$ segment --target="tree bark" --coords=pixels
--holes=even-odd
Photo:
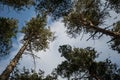
[[[85,19],[83,17],[81,21],[83,25],[88,26],[89,26],[89,28],[93,29],[98,32],[102,32],[100,33],[105,34],[111,36],[115,38],[120,38],[120,33],[107,30],[104,29],[94,25],[91,21],[88,20],[88,21]]]
[[[27,47],[30,40],[29,39],[27,40],[26,41],[17,54],[11,61],[3,72],[0,76],[0,80],[8,80],[9,77],[11,72],[13,71],[19,60],[22,55]]]

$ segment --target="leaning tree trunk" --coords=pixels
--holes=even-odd
[[[99,27],[94,25],[91,21],[87,20],[82,17],[81,19],[82,25],[88,26],[89,23],[89,28],[93,29],[98,32],[102,32],[100,33],[105,34],[111,36],[115,38],[120,38],[120,33],[111,31],[104,29],[103,29]]]
[[[90,27],[97,31],[107,35],[109,35],[115,38],[120,38],[120,33],[114,32],[100,28],[95,26],[91,23],[90,22]]]
[[[0,80],[8,80],[9,77],[11,72],[13,71],[20,58],[27,47],[29,42],[29,39],[27,40],[26,41],[17,54],[11,61],[3,72],[0,76]]]

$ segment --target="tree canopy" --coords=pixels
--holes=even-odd
[[[82,32],[84,32],[84,34],[88,33],[90,34],[90,38],[88,38],[88,40],[91,38],[96,39],[102,38],[103,34],[111,36],[111,40],[110,40],[112,44],[111,47],[114,50],[118,50],[116,51],[120,52],[119,50],[120,48],[118,42],[119,44],[120,33],[114,30],[116,26],[113,24],[118,24],[116,23],[120,21],[118,19],[117,22],[114,22],[108,25],[106,25],[106,20],[111,17],[111,11],[116,12],[114,13],[119,14],[120,8],[119,9],[119,4],[120,4],[118,0],[104,0],[106,1],[98,0],[100,1],[96,0],[72,0],[66,1],[68,0],[63,0],[59,1],[55,0],[51,1],[53,0],[48,1],[46,0],[41,0],[40,2],[39,0],[36,6],[36,11],[37,9],[38,13],[44,13],[52,17],[57,19],[61,17],[63,17],[63,22],[64,22],[67,29],[67,31],[66,32],[73,37],[75,37],[81,33]],[[118,30],[119,32],[119,28],[117,28]],[[117,46],[116,44],[117,42]]]
[[[67,15],[67,13],[71,10],[72,6],[72,1],[70,0],[40,0],[39,2],[38,0],[36,7],[35,7],[37,12],[40,13],[46,13],[46,14],[51,16],[55,19],[57,19],[65,15]]]
[[[4,5],[8,5],[6,6],[11,7],[16,10],[21,10],[26,8],[24,7],[28,8],[33,5],[35,4],[35,0],[0,0],[0,4],[4,6]],[[1,5],[0,7],[3,8]]]
[[[119,42],[120,36],[119,27],[120,27],[119,23],[119,19],[118,21],[114,23],[114,22],[106,26],[104,26],[105,23],[105,20],[109,18],[110,17],[109,6],[107,6],[107,3],[102,4],[102,2],[97,0],[83,0],[85,1],[81,0],[77,0],[79,1],[76,1],[75,5],[71,11],[67,16],[64,16],[63,22],[64,22],[67,29],[67,33],[73,37],[79,36],[78,35],[82,32],[84,32],[84,34],[88,33],[90,34],[90,38],[88,38],[88,40],[91,38],[96,39],[98,39],[103,36],[103,34],[111,36],[111,41],[112,43],[111,48],[113,48],[113,49],[118,51],[119,53],[120,46]],[[112,29],[108,28],[110,27],[114,27]],[[119,10],[119,8],[116,9]],[[103,26],[105,27],[104,29]],[[110,5],[109,3],[108,5]]]
[[[49,47],[48,45],[53,39],[53,34],[50,30],[50,28],[46,26],[47,24],[47,20],[48,16],[51,17],[51,21],[54,20],[62,19],[62,21],[65,25],[67,34],[70,35],[75,38],[81,34],[81,33],[85,34],[89,34],[89,39],[88,37],[87,41],[92,38],[93,40],[95,39],[99,39],[104,35],[108,35],[105,37],[109,36],[110,40],[108,40],[108,42],[113,50],[119,51],[117,52],[120,53],[120,18],[119,20],[120,14],[120,1],[118,0],[0,0],[0,8],[4,8],[4,5],[13,9],[14,10],[20,11],[24,9],[33,7],[37,17],[33,17],[29,20],[31,21],[26,22],[25,26],[23,26],[21,31],[24,35],[23,40],[22,38],[23,45],[16,56],[13,59],[7,67],[5,71],[3,71],[3,75],[5,75],[0,79],[7,79],[19,60],[21,56],[24,52],[24,50],[32,51],[33,50],[35,51],[44,50]],[[62,54],[60,55],[66,59],[53,70],[55,71],[54,75],[50,75],[46,77],[43,76],[43,72],[41,70],[40,73],[32,72],[32,74],[28,72],[27,73],[25,68],[22,75],[19,71],[15,72],[13,76],[11,76],[11,79],[17,80],[18,79],[22,80],[29,79],[51,80],[58,79],[55,77],[60,75],[60,76],[64,78],[68,78],[68,80],[78,80],[83,79],[94,80],[119,80],[120,78],[120,70],[111,60],[107,59],[104,61],[97,61],[98,56],[99,58],[99,53],[93,48],[89,47],[85,48],[74,48],[69,45],[64,45],[60,46],[59,51]],[[17,20],[12,18],[8,18],[0,17],[0,56],[9,53],[12,46],[12,38],[16,35],[18,26],[17,24]],[[105,24],[109,18],[113,18],[112,19],[113,22],[109,22],[109,24]],[[7,76],[7,78],[3,78]]]
[[[12,37],[15,37],[17,32],[18,25],[17,24],[17,20],[16,19],[12,19],[8,18],[0,17],[0,56],[4,55],[9,53],[10,49],[12,46]]]
[[[23,53],[24,55],[24,51],[27,50],[33,53],[32,50],[38,51],[41,50],[46,50],[44,49],[48,48],[49,41],[52,40],[53,35],[51,31],[45,27],[46,25],[46,21],[45,16],[41,17],[40,15],[37,15],[36,18],[32,18],[28,23],[27,22],[25,28],[24,26],[21,32],[23,32],[25,35],[23,40],[24,44],[23,45],[18,52],[10,62],[6,68],[0,76],[0,79],[5,80],[7,80],[9,78],[10,74],[14,69],[22,55]]]
[[[110,63],[112,62],[108,59],[104,60],[106,61],[101,61],[97,62],[96,59],[98,56],[99,55],[96,50],[90,47],[84,48],[73,48],[69,45],[62,45],[61,47],[60,45],[59,52],[61,53],[61,57],[62,55],[66,60],[64,61],[59,65],[58,66],[55,70],[56,70],[57,74],[64,78],[68,78],[68,80],[78,80],[85,79],[94,80],[92,79],[99,80],[119,80],[120,78],[120,69],[118,68],[117,68],[116,64]]]
[[[30,49],[31,50],[39,51],[40,50],[44,50],[49,47],[48,46],[49,41],[51,41],[53,36],[53,34],[50,30],[46,25],[46,17],[45,16],[41,17],[42,16],[38,15],[34,18],[34,16],[29,22],[28,21],[24,27],[23,27],[21,32],[25,34],[23,41],[27,40],[28,38],[30,40],[28,50]]]

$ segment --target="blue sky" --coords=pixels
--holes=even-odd
[[[3,10],[0,11],[0,17],[3,16],[1,17],[6,17],[18,19],[19,23],[18,22],[19,28],[23,26],[24,26],[25,21],[27,21],[33,16],[35,16],[35,11],[34,13],[33,8],[31,8],[29,9],[31,10],[27,9],[24,11],[25,10],[21,11],[16,11],[12,9],[7,7],[6,5]]]
[[[113,62],[118,64],[119,66],[120,64],[120,56],[116,51],[112,51],[106,42],[109,41],[110,37],[103,36],[103,37],[98,40],[94,40],[85,41],[88,39],[89,35],[84,35],[83,39],[81,41],[81,36],[83,35],[78,36],[76,39],[68,37],[68,35],[66,33],[66,29],[61,21],[61,19],[52,23],[50,16],[48,19],[48,25],[51,26],[51,30],[54,32],[57,37],[55,41],[51,42],[49,46],[49,49],[46,50],[46,52],[42,51],[36,52],[33,53],[41,58],[40,59],[36,58],[36,70],[41,69],[45,71],[47,75],[48,74],[51,73],[51,72],[53,69],[54,68],[64,60],[65,59],[61,57],[59,52],[58,51],[59,45],[68,44],[72,45],[73,47],[77,47],[84,48],[89,46],[95,48],[100,54],[99,58],[96,60],[100,61],[102,60],[103,62],[106,58],[110,58]],[[30,18],[36,15],[32,8],[29,10],[19,12],[15,12],[15,11],[11,9],[8,11],[9,10],[5,8],[1,13],[0,11],[0,18],[1,16],[6,17],[15,18],[19,20],[19,28],[20,30],[23,25],[24,27],[25,21],[31,20],[30,19]],[[10,61],[16,54],[22,45],[20,42],[24,35],[19,33],[16,40],[14,39],[12,51],[11,51],[10,55],[3,57],[0,61],[0,72],[2,72]],[[34,68],[33,64],[34,65],[32,57],[30,55],[24,54],[20,60],[20,65],[18,67],[22,69],[24,65],[27,68]],[[109,24],[114,20],[110,19],[105,23],[107,24]]]

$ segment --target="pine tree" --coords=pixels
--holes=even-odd
[[[63,21],[64,22],[67,29],[67,33],[73,37],[75,37],[82,32],[91,34],[88,40],[92,38],[101,38],[104,34],[110,36],[111,40],[109,41],[111,44],[111,48],[120,52],[120,20],[116,20],[118,21],[114,23],[110,22],[112,23],[106,27],[104,25],[106,19],[111,16],[110,13],[111,11],[115,11],[116,15],[120,13],[120,1],[118,0],[104,0],[106,1],[100,0],[37,0],[37,3],[35,3],[35,7],[37,11],[41,14],[49,15],[50,16],[55,20],[56,20],[62,17]],[[57,69],[56,68],[57,73],[63,77],[67,77],[69,79],[75,75],[75,79],[87,78],[91,80],[91,79],[104,80],[118,80],[120,79],[119,74],[120,70],[116,69],[116,65],[112,64],[108,59],[106,61],[102,62],[96,62],[95,59],[97,57],[96,52],[94,49],[88,48],[82,49],[84,48],[76,48],[72,49],[72,47],[67,45],[68,46],[64,45],[65,46],[61,46],[59,50],[66,59],[63,63],[59,65]],[[40,26],[45,26],[46,23],[44,24],[45,17],[43,17],[37,16],[36,18],[32,18],[26,25],[23,29],[22,32],[26,34],[25,35],[23,41],[23,46],[15,57],[8,66],[1,76],[2,80],[7,79],[10,73],[14,68],[18,61],[21,55],[23,54],[24,50],[30,50],[28,51],[34,50],[36,51],[43,50],[48,47],[49,40],[51,39],[52,33],[46,28]],[[21,4],[22,0],[17,3],[15,0],[9,1],[5,0],[5,1],[2,0],[0,4],[7,5],[12,7],[16,9],[21,9],[25,7],[26,6],[31,5],[31,1],[30,4],[25,5],[27,4],[25,3],[29,3],[29,1],[24,1]],[[82,76],[78,74],[81,72]]]
[[[59,51],[61,54],[61,56],[65,58],[65,62],[64,60],[61,64],[59,64],[55,70],[57,74],[58,75],[59,75],[64,78],[68,78],[68,80],[80,80],[84,79],[93,80],[93,79],[98,80],[119,80],[120,78],[120,69],[118,68],[117,68],[116,64],[114,64],[108,59],[107,59],[104,61],[96,61],[96,59],[99,55],[96,50],[90,47],[84,48],[73,48],[69,45],[62,45],[61,47],[60,45]]]
[[[116,51],[120,52],[120,45],[119,41],[120,37],[120,32],[117,31],[117,32],[113,30],[113,27],[117,27],[115,26],[113,25],[118,23],[117,22],[119,22],[119,20],[116,22],[111,23],[110,25],[105,26],[105,20],[107,20],[107,18],[111,17],[110,13],[115,11],[116,14],[119,14],[120,10],[120,2],[117,0],[104,0],[106,1],[98,0],[65,0],[60,0],[62,1],[54,0],[50,1],[44,0],[37,3],[39,4],[36,6],[36,10],[40,13],[45,12],[56,20],[57,17],[57,19],[61,17],[63,18],[63,22],[64,22],[67,29],[67,31],[66,32],[73,37],[75,37],[82,32],[86,34],[88,33],[90,34],[90,38],[89,36],[88,40],[92,38],[101,38],[104,34],[110,36],[111,38],[110,42],[112,43],[111,48],[114,50],[118,50]],[[120,26],[116,26],[118,27]],[[116,28],[118,29],[120,28]]]
[[[25,35],[23,41],[24,44],[23,45],[19,51],[16,55],[11,61],[3,72],[0,77],[2,80],[5,80],[9,78],[10,74],[14,69],[14,68],[18,62],[20,58],[24,52],[26,50],[30,51],[35,50],[35,51],[44,50],[47,48],[48,48],[49,41],[53,40],[52,39],[52,35],[53,37],[52,31],[51,33],[49,28],[48,30],[45,26],[46,26],[46,18],[45,16],[41,17],[40,15],[37,15],[36,18],[32,18],[29,22],[27,22],[25,27],[23,27],[22,31]]]

